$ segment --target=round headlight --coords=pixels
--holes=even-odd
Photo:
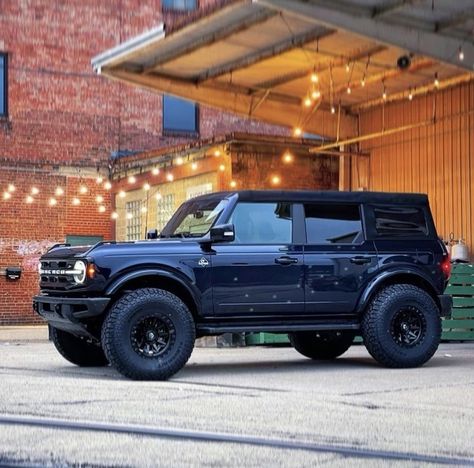
[[[82,261],[76,261],[74,265],[74,272],[73,277],[75,282],[79,284],[85,283],[84,282],[86,277],[86,266],[84,262]]]

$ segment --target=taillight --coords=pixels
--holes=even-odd
[[[449,279],[451,275],[451,270],[452,268],[450,256],[451,255],[447,254],[441,263],[441,268],[447,280],[448,279]]]

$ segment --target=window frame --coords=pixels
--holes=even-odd
[[[8,54],[4,52],[0,52],[0,57],[3,58],[3,89],[0,89],[0,91],[3,95],[4,105],[4,111],[0,113],[0,119],[4,119],[8,118],[8,81]]]
[[[125,203],[125,213],[132,213],[134,216],[130,219],[126,218],[125,233],[126,241],[136,241],[142,239],[142,212],[141,214],[142,201],[138,199],[136,200],[130,200]],[[138,233],[138,238],[130,238],[132,233],[134,235]]]
[[[182,136],[195,137],[199,137],[200,131],[200,116],[199,107],[198,103],[167,94],[163,94],[162,99],[162,131],[163,135],[176,136],[174,135]],[[184,101],[188,101],[190,103],[194,105],[195,111],[195,130],[192,131],[188,130],[168,128],[165,127],[165,99],[167,96]]]
[[[304,241],[305,245],[323,246],[327,247],[336,248],[339,246],[343,247],[352,246],[359,246],[365,243],[367,239],[367,236],[364,213],[363,204],[351,202],[351,203],[330,202],[316,201],[306,201],[301,203],[302,213],[302,217],[301,221],[304,232]],[[307,229],[306,222],[306,218],[305,205],[322,205],[329,206],[327,205],[338,206],[358,206],[359,215],[361,226],[362,238],[360,242],[355,243],[353,242],[349,243],[345,242],[337,243],[319,243],[309,242]]]
[[[195,11],[199,9],[199,0],[195,0],[195,4],[194,8],[180,8],[165,6],[163,0],[162,3],[162,11],[179,12],[190,12]]]

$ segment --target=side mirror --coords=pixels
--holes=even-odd
[[[157,239],[158,237],[158,233],[157,229],[149,229],[147,233],[147,239]]]
[[[235,237],[235,232],[233,224],[226,224],[222,225],[216,225],[210,229],[210,240],[212,243],[229,242],[234,241]]]

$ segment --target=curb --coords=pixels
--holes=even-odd
[[[0,342],[17,341],[48,341],[48,329],[47,325],[39,325],[37,326],[0,326]]]

